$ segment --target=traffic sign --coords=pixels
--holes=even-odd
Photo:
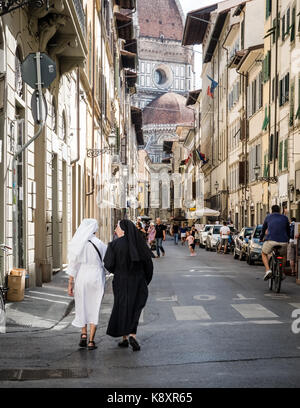
[[[31,88],[36,89],[38,88],[38,78],[37,65],[38,67],[37,60],[38,56],[40,56],[40,60],[41,88],[48,88],[56,77],[56,64],[47,54],[43,53],[30,53],[25,59],[22,64],[21,67],[22,78],[24,82],[28,84]]]

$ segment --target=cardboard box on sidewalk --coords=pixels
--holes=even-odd
[[[20,301],[24,300],[25,288],[25,283],[26,269],[14,268],[10,273],[8,277],[8,285],[7,300],[10,301]]]

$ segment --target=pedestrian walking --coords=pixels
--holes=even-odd
[[[145,241],[140,238],[139,232],[133,223],[128,220],[123,220],[118,223],[116,230],[118,239],[109,243],[104,260],[105,269],[114,274],[113,283],[114,302],[112,311],[107,330],[107,334],[113,337],[123,337],[122,341],[118,343],[119,347],[128,347],[130,345],[134,351],[140,350],[140,346],[136,338],[137,329],[140,316],[143,308],[145,307],[148,296],[148,286],[152,279],[153,271],[153,265],[151,257],[151,253]]]
[[[136,225],[137,228],[140,232],[145,241],[146,241],[147,237],[146,231],[145,230],[142,226],[141,222],[137,222]]]
[[[189,250],[190,250],[190,254],[191,256],[195,256],[196,254],[194,248],[195,250],[195,247],[194,238],[191,232],[187,231],[186,234],[186,241],[188,242]]]
[[[162,224],[160,218],[157,218],[156,221],[156,227],[155,225],[156,233],[156,247],[157,257],[160,258],[160,249],[161,251],[163,256],[165,256],[165,251],[162,245],[162,241],[165,241],[166,237],[166,226]]]
[[[180,229],[180,234],[182,246],[185,245],[186,235],[186,233],[188,230],[187,226],[182,226]]]
[[[195,248],[197,244],[198,245],[200,249],[200,235],[198,229],[195,228],[194,240],[195,246]]]
[[[298,234],[295,234],[295,226],[296,218],[292,217],[294,218],[291,218],[290,231],[290,237],[287,250],[287,259],[290,263],[291,269],[291,276],[296,276],[296,250],[297,246],[295,242],[299,238]]]
[[[102,261],[105,255],[107,247],[104,243],[95,236],[98,226],[97,220],[93,219],[83,219],[83,220],[74,235],[68,247],[69,264],[66,272],[69,276],[68,294],[75,297],[75,318],[72,323],[75,327],[81,328],[81,337],[79,347],[88,347],[89,350],[97,349],[94,339],[99,319],[99,313],[105,285],[105,269]],[[87,344],[87,326],[90,325],[89,341]]]
[[[218,252],[219,254],[223,245],[224,245],[224,254],[226,254],[227,250],[228,243],[229,241],[230,229],[227,225],[227,222],[225,221],[224,220],[223,225],[220,229],[220,243],[218,248]]]
[[[172,234],[174,237],[174,244],[177,245],[178,245],[179,231],[179,227],[177,223],[175,223],[172,227]]]

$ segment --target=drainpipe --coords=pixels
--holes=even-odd
[[[94,150],[95,142],[95,125],[94,121],[95,117],[95,16],[96,0],[93,0],[93,30],[92,39],[93,55],[92,76],[92,147]],[[90,192],[86,193],[86,196],[90,196],[94,194],[95,189],[94,182],[94,159],[93,157],[91,158],[92,162],[92,172],[91,176],[92,184],[92,189]]]
[[[78,66],[77,71],[77,84],[76,82],[77,88],[76,106],[77,108],[77,127],[76,131],[77,135],[77,154],[75,159],[70,162],[71,164],[72,165],[79,161],[80,157],[80,69]]]
[[[277,138],[277,111],[278,89],[277,77],[278,69],[278,39],[277,30],[276,31],[275,53],[275,103],[274,110],[275,108],[274,117],[274,127],[273,148],[274,157],[273,172],[273,176],[275,179],[276,173],[276,153],[278,150],[278,146],[279,138]],[[279,4],[279,0],[276,0],[276,25],[278,22]],[[271,127],[270,125],[269,123],[269,127]],[[271,82],[271,77],[270,80]],[[277,25],[276,26],[277,29]]]
[[[229,213],[229,176],[228,178],[229,172],[229,157],[228,134],[228,93],[229,73],[228,65],[229,63],[229,51],[224,45],[225,42],[223,42],[222,47],[226,52],[227,57],[226,72],[226,179],[227,199],[227,217]]]

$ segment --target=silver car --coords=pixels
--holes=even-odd
[[[220,233],[221,225],[214,225],[212,226],[211,226],[208,232],[206,240],[206,244],[205,247],[207,251],[212,251],[217,249],[217,244],[220,238]]]
[[[199,235],[200,247],[205,248],[206,244],[207,235],[210,229],[213,225],[212,225],[206,224],[208,225],[205,225],[204,229],[200,231]]]

